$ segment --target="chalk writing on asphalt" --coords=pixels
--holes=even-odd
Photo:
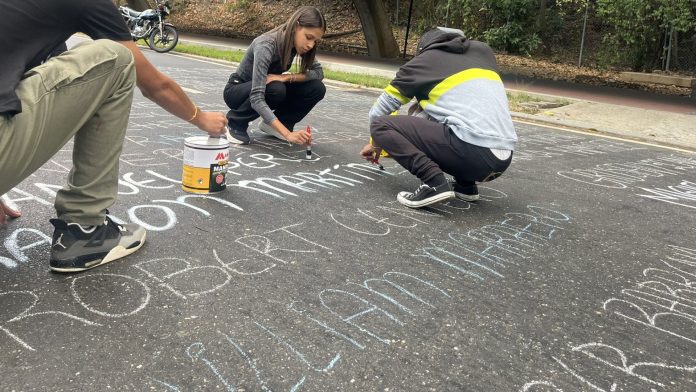
[[[406,337],[404,326],[416,323],[435,309],[448,306],[453,289],[439,285],[424,277],[394,270],[359,282],[347,282],[343,287],[331,287],[318,290],[313,296],[288,303],[283,314],[276,314],[275,320],[252,321],[256,332],[253,336],[266,335],[272,338],[279,350],[286,350],[293,365],[282,366],[286,369],[296,369],[297,374],[280,374],[271,372],[271,367],[264,368],[265,358],[251,354],[258,353],[261,347],[248,347],[256,338],[249,342],[240,340],[235,331],[223,331],[219,332],[232,347],[226,349],[213,339],[209,342],[195,342],[183,349],[188,354],[194,351],[196,358],[191,370],[195,372],[202,366],[228,390],[242,388],[234,380],[249,379],[251,373],[259,388],[268,391],[273,377],[289,380],[284,389],[294,391],[317,373],[325,373],[342,365],[343,359],[351,350],[366,351],[381,345],[392,345]],[[431,261],[425,268],[430,272],[447,273],[451,271],[459,272],[461,278],[476,281],[505,278],[501,271],[510,266],[518,266],[548,245],[571,221],[571,216],[548,207],[530,205],[525,211],[507,214],[501,221],[462,233],[452,232],[445,241],[430,239],[430,245],[414,249],[411,257],[413,261],[425,258]],[[409,223],[424,224],[429,215],[421,212],[410,215],[393,215]],[[336,348],[323,354],[322,361],[311,357],[302,346]],[[176,381],[156,379],[154,383],[168,386],[172,391],[181,389]],[[253,248],[266,250],[273,249],[266,240],[260,240]],[[326,344],[308,343],[307,339],[330,339]],[[315,243],[306,245],[312,248],[330,249],[327,245]],[[288,338],[293,332],[302,337],[302,342]],[[276,320],[287,317],[292,318],[292,322],[283,323]],[[392,228],[409,229],[409,225],[399,224]],[[228,359],[236,353],[239,364]],[[227,359],[223,362],[212,360],[213,356]],[[310,307],[312,301],[318,302],[319,308]],[[367,216],[358,210],[358,215]],[[389,209],[376,209],[383,212]],[[291,331],[286,324],[292,325]]]
[[[555,134],[537,134],[525,135],[520,138],[520,142],[515,151],[514,156],[515,161],[529,161],[541,158],[551,158],[569,155],[574,156],[592,156],[637,150],[644,150],[645,148],[632,144],[606,140],[588,140],[587,138],[573,135]]]
[[[427,227],[425,237],[407,243],[400,255],[404,266],[366,272],[367,276],[348,276],[339,283],[314,286],[298,298],[284,292],[270,293],[275,318],[251,310],[229,325],[212,315],[191,321],[192,331],[213,320],[216,327],[197,336],[174,337],[165,344],[178,351],[182,374],[157,376],[155,363],[148,378],[149,386],[176,391],[214,388],[300,391],[321,377],[335,377],[335,370],[353,367],[359,352],[379,356],[384,347],[400,345],[437,313],[454,308],[460,282],[477,285],[508,279],[529,266],[572,226],[575,219],[555,204],[510,208],[510,200],[521,200],[507,188],[504,192],[485,185],[479,186],[481,199],[477,204],[454,199],[425,210],[408,210],[392,202],[320,210],[321,228],[300,219],[241,229],[190,257],[164,252],[115,267],[119,273],[93,272],[65,278],[65,303],[51,301],[53,293],[33,287],[0,290],[0,306],[9,309],[0,320],[0,333],[17,352],[40,352],[51,348],[46,337],[30,332],[26,325],[39,323],[49,329],[69,323],[89,333],[148,316],[158,305],[210,303],[230,292],[237,283],[264,282],[305,273],[309,262],[330,258],[343,247],[317,234],[329,225],[343,241],[362,240],[366,243],[382,238],[401,239],[408,233]],[[366,121],[359,130],[312,125],[317,159],[303,160],[305,150],[260,134],[252,124],[253,145],[231,148],[227,180],[230,193],[218,195],[182,194],[180,176],[184,138],[202,135],[147,101],[136,103],[125,144],[130,148],[120,158],[122,171],[118,181],[119,205],[127,206],[110,216],[119,223],[134,222],[156,233],[191,227],[193,222],[215,223],[214,218],[230,219],[253,212],[260,202],[278,202],[334,196],[408,174],[389,160],[386,172],[366,163],[331,162],[331,150],[321,145],[363,142],[368,138]],[[646,282],[622,291],[604,303],[604,313],[645,330],[695,345],[696,305],[696,250],[672,246],[662,267],[645,269]],[[693,374],[695,364],[674,362],[666,354],[659,359],[619,343],[595,339],[567,344],[567,352],[547,356],[555,375],[518,384],[521,391],[567,390],[568,383],[599,391],[621,390],[621,383],[602,380],[582,365],[592,364],[607,373],[616,372],[658,391],[683,374]],[[675,180],[670,186],[650,187],[649,179],[693,174],[696,159],[673,155],[624,163],[611,163],[557,172],[561,177],[602,187],[621,189],[640,186],[639,197],[694,209],[695,183]],[[583,158],[644,149],[627,143],[591,140],[574,134],[526,134],[514,159],[521,161],[567,156]],[[68,144],[34,175],[7,195],[25,211],[34,208],[49,211],[71,165],[72,143]],[[45,260],[50,244],[50,227],[16,227],[25,221],[17,220],[4,234],[0,249],[0,268],[5,272],[26,272],[33,260]],[[442,233],[433,230],[441,220],[499,205],[506,206],[493,223]],[[218,91],[218,83],[209,84],[195,72],[186,72],[189,83],[204,91]],[[90,295],[98,288],[114,295],[119,301],[102,301]],[[318,106],[318,114],[339,117],[342,109]],[[198,381],[201,374],[209,385],[187,385]],[[208,110],[224,109],[214,105],[203,105]]]
[[[643,269],[644,280],[635,284],[630,288],[622,289],[617,297],[607,299],[602,306],[604,312],[621,320],[625,320],[640,327],[639,334],[651,335],[660,341],[667,337],[675,338],[688,345],[696,347],[696,261],[696,249],[668,245],[659,266]],[[624,384],[637,383],[647,390],[655,391],[673,386],[680,376],[687,374],[696,374],[696,364],[691,357],[690,363],[675,363],[669,360],[669,353],[658,353],[632,346],[622,348],[621,343],[613,343],[611,337],[604,336],[601,341],[569,345],[568,356],[552,355],[553,359],[568,378],[562,383],[574,385],[572,390],[581,389],[605,392],[628,390]],[[558,385],[562,381],[546,380],[536,380],[525,383],[519,391],[563,391]],[[621,327],[615,330],[617,340],[621,340],[625,328]],[[588,369],[602,367],[602,372],[593,372]],[[603,374],[613,375],[609,380]],[[626,381],[621,381],[621,376],[626,377]]]
[[[559,171],[558,175],[568,179],[600,187],[623,189],[635,184],[643,182],[650,178],[656,178],[668,176],[674,176],[692,173],[696,166],[696,158],[673,155],[654,158],[644,159],[636,162],[620,163],[610,163],[597,165],[591,168],[583,169],[576,169],[568,171]]]
[[[649,199],[663,202],[688,208],[696,209],[696,183],[688,181],[681,181],[678,185],[670,186],[663,188],[639,188],[646,193],[637,195]]]

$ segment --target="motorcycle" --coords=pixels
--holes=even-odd
[[[126,6],[120,6],[119,9],[130,31],[134,41],[145,39],[149,47],[157,52],[164,53],[173,49],[178,44],[178,33],[175,27],[170,23],[164,21],[170,13],[170,6],[168,0],[157,0],[156,8],[148,9],[141,12],[136,11]]]

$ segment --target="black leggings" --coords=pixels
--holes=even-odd
[[[286,83],[275,81],[266,85],[265,100],[268,105],[274,112],[276,116],[288,130],[292,131],[296,123],[303,119],[319,101],[325,97],[326,88],[320,80],[311,80],[306,82]],[[249,123],[260,116],[252,107],[250,101],[251,81],[236,84],[230,81],[226,85],[223,95],[224,101],[230,109],[227,114],[229,125],[235,129],[246,131]]]
[[[381,116],[373,120],[371,126],[371,133],[374,143],[386,151],[400,164],[423,182],[428,182],[444,172],[452,175],[459,184],[468,185],[478,182],[489,181],[499,176],[507,169],[511,162],[512,156],[505,160],[500,160],[487,148],[474,145],[463,141],[456,136],[448,126],[421,118],[409,116],[398,115],[396,116]]]

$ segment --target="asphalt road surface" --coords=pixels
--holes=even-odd
[[[367,114],[376,96],[370,92],[329,87],[325,98],[299,127],[313,126],[314,158],[306,161],[304,149],[261,135],[252,124],[252,145],[231,148],[226,192],[198,197],[180,190],[184,137],[202,134],[137,94],[121,161],[120,195],[110,215],[148,227],[148,241],[138,253],[85,273],[65,276],[48,272],[53,194],[62,185],[70,164],[71,144],[8,194],[26,215],[0,229],[0,390],[270,391],[696,391],[696,156],[661,148],[517,123],[520,140],[511,168],[500,179],[480,186],[482,200],[474,204],[454,201],[416,212],[395,202],[398,191],[415,189],[419,182],[390,160],[384,160],[385,172],[359,160],[358,150],[368,139]],[[148,52],[148,57],[189,91],[194,100],[205,110],[225,110],[221,92],[232,69],[211,63]]]

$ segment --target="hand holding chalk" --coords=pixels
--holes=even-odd
[[[308,134],[307,130],[302,130],[300,131],[290,132],[290,131],[286,134],[284,136],[288,142],[295,144],[302,145],[307,145],[310,141],[311,135]]]
[[[312,144],[311,135],[311,127],[308,125],[306,129],[306,131],[309,137],[309,140],[306,146],[306,159],[312,159],[312,155],[311,142]]]
[[[379,158],[381,150],[382,149],[375,148],[373,152],[372,160],[372,163],[377,164],[380,170],[384,171],[385,170],[382,164],[379,163]]]
[[[199,110],[196,106],[196,112],[194,116],[190,121],[200,129],[212,136],[221,137],[225,135],[228,120],[224,114],[219,112],[210,112]]]
[[[363,158],[371,162],[374,158],[374,149],[371,143],[368,143],[361,149],[360,154]]]
[[[363,158],[372,163],[379,165],[380,170],[384,170],[384,168],[379,162],[379,157],[381,153],[382,149],[374,146],[370,143],[367,143],[362,149],[360,153]]]

